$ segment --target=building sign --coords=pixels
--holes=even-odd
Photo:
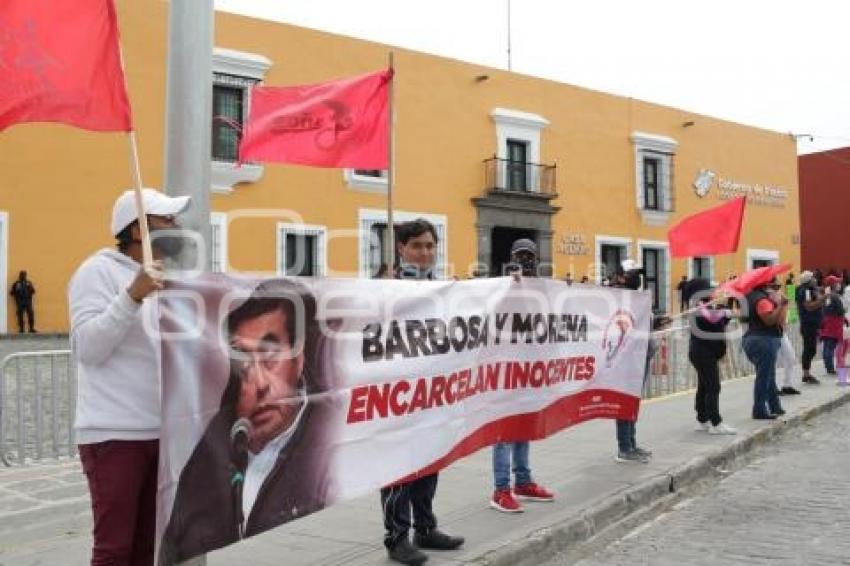
[[[779,187],[766,185],[744,183],[720,177],[718,181],[718,195],[720,199],[726,200],[736,198],[742,196],[746,196],[748,204],[777,207],[784,207],[788,197],[788,191]]]
[[[577,256],[590,254],[590,249],[587,243],[585,236],[581,234],[564,234],[557,242],[556,246],[557,252],[566,255]]]
[[[709,169],[700,169],[693,183],[696,194],[700,197],[705,197],[716,185],[718,198],[722,200],[728,200],[740,197],[746,197],[748,204],[760,206],[785,207],[788,197],[788,190],[776,186],[746,183],[724,177]]]

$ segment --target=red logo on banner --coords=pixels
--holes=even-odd
[[[612,367],[613,362],[626,344],[628,335],[632,332],[635,326],[635,322],[633,314],[629,311],[621,309],[614,313],[609,320],[604,332],[602,346],[605,353],[606,367]]]

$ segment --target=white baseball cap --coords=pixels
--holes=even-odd
[[[190,196],[170,197],[154,189],[144,187],[141,194],[146,215],[166,216],[179,214],[187,208],[190,202]],[[111,234],[116,236],[129,225],[139,217],[136,206],[135,194],[134,190],[128,190],[118,197],[114,204],[111,223]]]
[[[641,268],[634,259],[629,258],[621,261],[621,267],[624,272],[641,269]]]

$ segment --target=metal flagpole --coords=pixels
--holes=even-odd
[[[390,274],[394,273],[395,245],[394,225],[393,212],[393,198],[394,176],[395,169],[394,164],[394,147],[395,119],[394,96],[395,71],[394,68],[394,55],[391,51],[388,56],[388,64],[391,75],[390,77],[388,97],[388,112],[389,116],[388,123],[389,132],[388,153],[387,188],[387,227],[385,241],[385,263]]]
[[[213,0],[180,0],[169,2],[169,21],[166,108],[165,162],[165,191],[172,196],[191,195],[192,204],[183,215],[185,228],[198,234],[204,242],[204,257],[198,258],[198,250],[186,245],[178,261],[181,266],[209,270],[211,265],[210,178],[212,103],[212,59],[214,24]],[[205,566],[206,556],[202,555],[180,563],[180,566]]]
[[[212,102],[212,59],[214,24],[213,0],[180,0],[169,2],[169,21],[165,147],[165,193],[174,196],[191,195],[191,206],[181,215],[186,232],[194,232],[203,243],[201,251],[188,244],[178,261],[182,267],[207,271],[211,268],[210,181]]]

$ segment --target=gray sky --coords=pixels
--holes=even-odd
[[[783,132],[814,135],[814,141],[799,139],[798,148],[803,153],[850,145],[850,2],[839,0],[717,0],[698,2],[687,0],[511,0],[512,64],[514,71],[668,105],[695,112]],[[380,42],[500,68],[507,68],[507,0],[429,0],[421,3],[408,0],[215,0],[216,8]]]

